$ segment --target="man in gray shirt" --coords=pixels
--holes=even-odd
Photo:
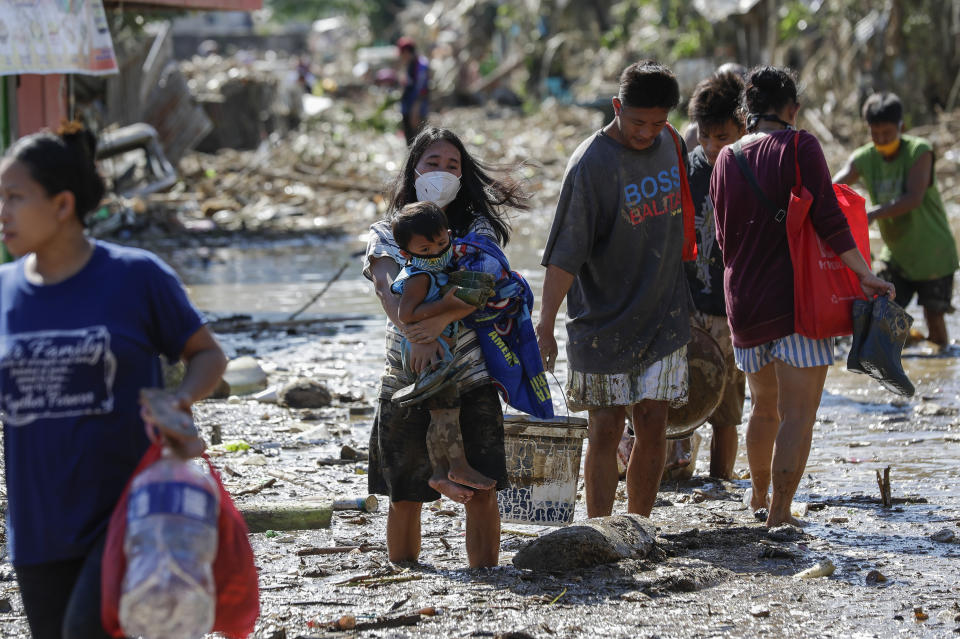
[[[580,145],[569,161],[542,264],[547,267],[536,334],[546,368],[553,370],[558,351],[553,327],[561,303],[566,296],[569,370],[567,395],[572,409],[589,411],[588,446],[585,465],[586,500],[588,517],[610,515],[618,481],[616,452],[629,408],[637,439],[627,469],[628,511],[650,516],[665,461],[665,430],[668,405],[684,404],[687,394],[686,345],[690,338],[690,295],[681,260],[695,255],[691,225],[685,237],[684,202],[686,174],[686,148],[676,131],[667,122],[668,112],[680,102],[677,81],[669,69],[650,60],[630,65],[621,75],[619,95],[613,99],[615,119]]]

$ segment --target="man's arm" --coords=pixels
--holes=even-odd
[[[853,158],[851,155],[843,169],[832,178],[832,182],[835,184],[845,184],[850,185],[856,183],[861,178],[854,164]]]
[[[879,219],[897,217],[913,211],[921,205],[926,190],[932,182],[933,158],[932,150],[922,153],[908,174],[906,188],[906,192],[900,197],[888,203],[878,206],[867,213],[868,221]]]
[[[540,317],[535,329],[544,366],[547,371],[553,372],[558,352],[557,342],[554,336],[555,322],[560,306],[572,285],[575,278],[574,274],[568,272],[557,266],[551,264],[547,266],[543,287],[541,301]]]

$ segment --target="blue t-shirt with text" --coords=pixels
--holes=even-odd
[[[82,557],[101,534],[125,485],[149,444],[139,414],[138,395],[141,388],[163,386],[159,354],[178,361],[188,339],[204,324],[175,274],[165,263],[146,251],[97,242],[90,260],[76,275],[53,285],[35,285],[24,275],[24,259],[0,267],[0,414],[3,418],[9,548],[13,564],[26,565]]]

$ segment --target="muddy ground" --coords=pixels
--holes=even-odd
[[[385,553],[385,500],[377,512],[335,511],[330,529],[251,534],[260,574],[262,612],[255,637],[587,637],[944,637],[960,635],[960,544],[930,538],[945,528],[960,539],[955,460],[960,435],[955,399],[928,387],[926,399],[890,402],[889,395],[836,368],[830,375],[807,476],[802,482],[797,503],[809,525],[798,538],[772,539],[740,502],[747,481],[713,482],[705,479],[705,454],[693,481],[665,483],[653,514],[660,550],[650,557],[560,575],[517,570],[509,560],[520,547],[551,528],[504,524],[498,568],[465,570],[462,506],[445,500],[424,506],[422,562],[414,565],[391,565]],[[365,452],[375,393],[379,345],[368,337],[381,325],[378,318],[341,323],[317,334],[266,333],[222,335],[228,351],[257,354],[275,385],[303,375],[324,380],[334,395],[333,406],[317,409],[290,409],[242,398],[207,400],[197,406],[197,419],[208,438],[223,439],[210,450],[239,506],[366,495],[366,464],[341,461],[343,445]],[[3,564],[1,589],[12,609],[0,614],[0,636],[25,636],[26,629],[9,564]],[[894,508],[881,508],[873,478],[874,469],[893,464]],[[800,581],[792,576],[826,558],[837,566],[833,576]],[[351,614],[359,629],[340,631],[330,624]],[[614,512],[624,512],[626,498],[621,489]],[[576,520],[586,517],[578,500]],[[930,450],[919,457],[913,453],[926,445]]]

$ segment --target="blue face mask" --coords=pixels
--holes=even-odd
[[[452,259],[452,242],[442,253],[432,256],[419,256],[412,254],[410,256],[410,262],[413,267],[420,270],[434,272],[440,272],[449,266]]]

